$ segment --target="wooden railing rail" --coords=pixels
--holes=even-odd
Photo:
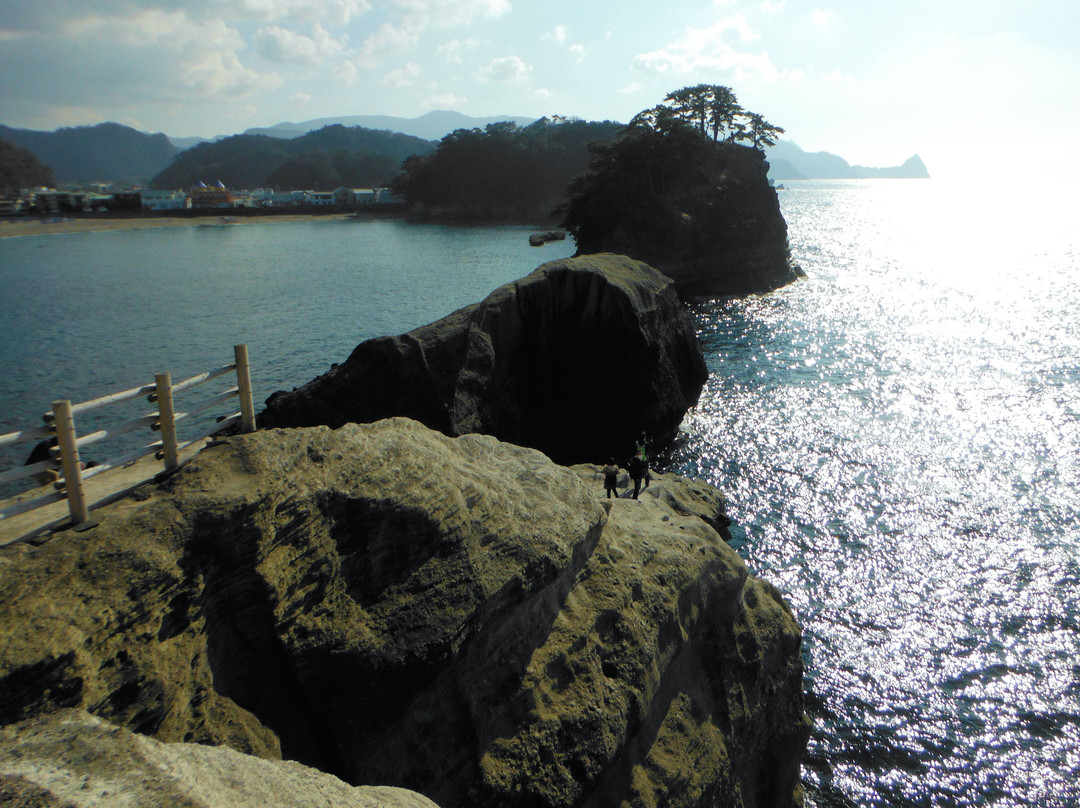
[[[155,375],[155,383],[74,404],[65,399],[53,401],[51,410],[43,415],[46,426],[0,435],[0,448],[43,439],[55,443],[49,459],[0,472],[0,485],[54,471],[60,472],[48,493],[0,509],[0,521],[67,499],[71,525],[79,525],[88,521],[90,509],[119,498],[113,494],[91,505],[87,503],[83,484],[85,480],[115,469],[127,466],[152,453],[162,462],[166,473],[178,467],[183,450],[239,422],[244,433],[256,430],[247,345],[234,345],[234,362],[173,384],[169,372]],[[155,412],[143,415],[114,426],[78,436],[74,416],[110,405],[132,400],[143,396],[158,406]],[[149,429],[161,437],[124,455],[84,468],[80,458],[80,449],[140,429]],[[174,410],[174,395],[230,373],[235,373],[237,385],[194,404],[179,412]],[[184,441],[178,440],[177,425],[234,399],[239,398],[240,411],[223,417]],[[140,485],[156,476],[156,472],[135,484]]]

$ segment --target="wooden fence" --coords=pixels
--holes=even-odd
[[[74,404],[67,399],[52,401],[52,410],[43,415],[46,426],[0,435],[0,447],[43,441],[53,444],[48,459],[0,473],[0,485],[26,478],[55,477],[48,494],[19,501],[0,510],[0,522],[66,499],[72,526],[88,522],[90,509],[107,504],[159,474],[179,467],[181,451],[236,423],[246,432],[256,431],[247,345],[236,345],[234,349],[234,362],[173,384],[169,372],[157,374],[152,384]],[[151,454],[163,462],[163,468],[96,502],[88,505],[84,482],[95,476],[128,466]],[[156,411],[109,428],[78,436],[74,416],[110,405],[143,397],[157,405]],[[145,428],[160,434],[160,438],[120,457],[85,468],[80,459],[80,449],[108,438],[112,438]],[[174,407],[174,395],[230,373],[236,373],[236,386],[178,412]],[[183,442],[178,441],[177,428],[179,424],[224,404],[234,398],[239,398],[240,412],[218,419],[211,425]]]

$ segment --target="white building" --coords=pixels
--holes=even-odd
[[[340,187],[334,191],[334,195],[337,205],[342,206],[364,205],[375,203],[377,191],[371,188],[354,188]]]
[[[375,201],[380,204],[389,205],[406,205],[406,200],[403,195],[392,193],[389,188],[380,188],[375,190]]]
[[[307,191],[296,190],[295,191],[279,192],[270,193],[269,204],[274,207],[300,205],[307,204]]]
[[[183,209],[188,206],[187,195],[181,190],[166,190],[140,189],[141,207],[148,210],[172,210]]]

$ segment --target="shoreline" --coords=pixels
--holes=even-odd
[[[465,227],[506,225],[528,227],[543,231],[558,229],[553,223],[533,220],[450,219],[416,214],[401,210],[391,211],[385,209],[359,212],[354,210],[329,212],[247,213],[227,212],[223,214],[143,215],[121,216],[100,215],[0,217],[0,239],[28,236],[56,235],[154,228],[185,227],[218,227],[268,223],[293,223],[297,222],[396,219],[419,223],[427,222]]]
[[[0,239],[27,236],[55,235],[153,228],[237,226],[272,222],[279,223],[314,221],[341,221],[358,218],[356,212],[340,212],[336,213],[290,213],[258,216],[230,215],[182,216],[82,217],[64,217],[0,218]]]

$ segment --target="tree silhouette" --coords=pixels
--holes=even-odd
[[[693,129],[703,136],[710,136],[714,142],[723,139],[733,142],[746,141],[755,148],[774,145],[776,136],[783,133],[783,129],[768,123],[760,114],[744,111],[731,88],[721,85],[698,84],[670,92],[658,106],[642,111],[631,120],[631,126],[644,126],[664,134],[679,126],[685,126]]]
[[[710,86],[701,84],[691,87],[687,87],[668,93],[664,100],[677,116],[696,128],[701,134],[705,135],[709,120],[710,103],[713,97]]]
[[[776,142],[776,136],[784,133],[784,129],[773,125],[764,120],[762,116],[753,112],[748,117],[749,138],[753,146],[760,149],[763,146],[773,146]]]
[[[556,117],[541,119],[523,128],[511,122],[491,123],[483,129],[459,129],[443,137],[433,155],[408,159],[403,165],[403,174],[395,181],[394,188],[406,198],[411,208],[417,211],[458,218],[546,221],[551,217],[551,210],[560,201],[570,180],[585,170],[589,157],[588,144],[593,141],[610,141],[625,127],[615,122],[591,122]]]
[[[738,119],[745,112],[739,104],[733,91],[727,87],[718,85],[709,87],[711,92],[708,108],[709,121],[714,141],[718,140],[721,132],[728,131],[729,139],[736,140],[739,132]]]

